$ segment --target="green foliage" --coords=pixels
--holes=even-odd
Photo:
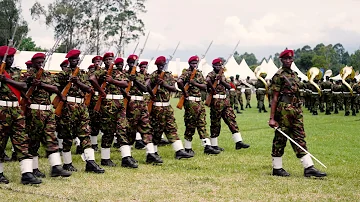
[[[255,65],[258,64],[258,61],[256,57],[253,53],[249,53],[245,52],[245,53],[241,55],[236,51],[234,54],[234,57],[239,65],[242,60],[242,59],[246,59],[245,60],[249,66]]]
[[[46,51],[46,50],[40,47],[37,47],[35,43],[32,39],[31,37],[27,37],[27,38],[22,39],[21,43],[19,45],[18,50],[23,51],[37,51],[42,52]]]

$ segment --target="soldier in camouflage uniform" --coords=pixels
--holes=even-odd
[[[185,127],[186,127],[184,136],[185,138],[185,151],[191,154],[196,154],[192,149],[192,141],[196,128],[200,138],[204,147],[204,154],[218,154],[222,151],[216,149],[212,147],[209,137],[206,131],[206,113],[204,104],[201,99],[201,90],[205,90],[207,88],[206,83],[201,71],[197,70],[194,78],[191,81],[190,78],[192,71],[198,66],[199,60],[199,56],[193,56],[188,59],[189,68],[185,70],[179,78],[177,82],[179,89],[181,89],[185,97],[184,107],[185,111],[184,117]],[[188,91],[185,91],[184,86],[185,83],[189,83],[189,87]]]
[[[131,87],[129,92],[131,98],[128,103],[126,114],[128,121],[127,137],[121,137],[121,146],[126,145],[130,146],[134,144],[136,136],[136,132],[139,132],[141,134],[142,138],[146,145],[146,154],[147,152],[146,161],[148,163],[163,163],[161,157],[155,153],[155,148],[152,142],[152,138],[153,130],[150,124],[150,120],[149,113],[147,107],[147,103],[144,101],[143,92],[148,92],[152,89],[148,89],[145,85],[145,78],[143,74],[136,72],[134,76],[130,74],[131,70],[136,64],[138,60],[138,55],[130,55],[127,60],[129,68],[129,73],[128,71],[127,76],[131,83]]]
[[[27,71],[32,67],[32,62],[33,61],[29,60],[26,62],[25,63]]]
[[[29,145],[29,138],[25,131],[25,116],[19,105],[20,95],[21,90],[25,91],[27,87],[26,83],[20,81],[21,71],[19,68],[11,67],[13,63],[16,50],[17,49],[6,46],[0,46],[0,59],[3,61],[7,51],[7,58],[5,59],[6,65],[5,63],[4,73],[0,75],[0,156],[2,156],[6,148],[2,147],[4,141],[7,141],[6,136],[9,135],[20,164],[21,174],[22,174],[21,181],[24,184],[40,184],[41,180],[36,178],[33,173],[32,164],[32,156],[28,153]],[[3,175],[4,167],[2,162],[0,159],[0,183],[8,184],[9,180]]]
[[[245,92],[244,92],[246,100],[246,108],[249,108],[247,107],[251,108],[250,101],[251,103],[251,87],[249,87],[253,84],[252,83],[249,76],[247,76],[246,83],[249,85],[245,85],[244,83]]]
[[[271,87],[274,95],[270,115],[269,126],[273,128],[279,128],[300,145],[307,150],[305,139],[305,133],[303,123],[303,113],[301,107],[301,103],[299,99],[299,88],[300,80],[291,68],[291,65],[293,61],[294,51],[292,50],[286,50],[281,53],[279,57],[282,63],[282,67],[278,71],[273,77]],[[278,131],[276,129],[272,149],[273,175],[285,177],[291,175],[282,168],[282,155],[284,154],[284,150],[286,146],[287,138]],[[297,156],[300,160],[304,168],[304,176],[309,177],[313,176],[318,177],[323,177],[327,174],[319,171],[315,168],[311,157],[298,147],[291,142],[292,147]]]
[[[269,88],[267,92],[267,96],[269,105],[268,104],[269,108],[271,108],[272,96],[272,90]],[[271,83],[271,79],[267,81],[268,87]]]
[[[235,81],[234,83],[236,87],[236,102],[234,103],[237,110],[238,108],[238,103],[240,104],[241,110],[244,110],[243,105],[242,91],[243,87],[242,81],[240,80],[239,75],[236,75]]]
[[[101,173],[105,172],[95,161],[94,149],[91,148],[91,143],[90,136],[91,130],[89,125],[90,119],[87,108],[84,103],[85,92],[94,94],[92,88],[88,86],[89,83],[86,79],[88,75],[79,73],[77,76],[72,76],[73,71],[76,69],[79,62],[79,56],[81,52],[75,49],[69,51],[65,57],[68,58],[70,65],[68,71],[62,71],[55,75],[54,81],[59,89],[63,90],[70,80],[72,84],[69,90],[66,98],[67,102],[64,103],[61,116],[56,117],[59,138],[63,139],[63,154],[62,154],[64,161],[63,169],[70,171],[78,171],[72,164],[71,148],[74,137],[78,137],[80,140],[80,145],[83,152],[82,157],[86,162],[86,166],[85,171],[90,172]],[[105,96],[105,92],[101,92],[101,96]]]
[[[259,79],[258,79],[255,85],[256,91],[256,95],[258,103],[258,109],[260,114],[262,109],[264,112],[268,112],[267,111],[265,107],[264,100],[266,93],[266,87],[264,83]],[[260,76],[265,80],[266,74],[262,73]]]
[[[90,122],[89,124],[91,128],[91,134],[90,136],[92,147],[94,151],[98,151],[98,140],[97,136],[99,135],[100,129],[100,119],[101,115],[100,112],[95,112],[94,109],[96,102],[98,99],[98,92],[94,92],[96,94],[92,95],[90,103],[88,107],[88,110],[90,118]],[[92,58],[92,62],[93,64],[88,67],[88,71],[87,74],[88,78],[90,78],[92,74],[93,75],[95,71],[101,69],[101,65],[103,61],[103,57],[99,56],[96,56]]]
[[[356,116],[356,113],[359,113],[359,108],[360,96],[359,91],[360,93],[360,86],[355,77],[354,80],[353,90],[354,98],[354,103],[353,116]]]
[[[333,87],[331,82],[330,81],[330,77],[328,76],[326,76],[326,81],[325,81],[321,83],[321,88],[323,93],[322,97],[323,96],[324,101],[326,104],[326,115],[331,115],[331,107],[333,103],[332,102],[332,89]]]
[[[32,58],[32,63],[33,67],[28,70],[21,78],[21,80],[27,83],[29,88],[34,85],[35,89],[29,99],[31,103],[26,110],[26,130],[30,139],[29,148],[29,152],[33,157],[33,174],[37,177],[45,178],[45,174],[40,171],[38,165],[38,152],[40,145],[40,141],[46,148],[46,156],[48,156],[51,167],[51,177],[57,177],[59,176],[68,177],[72,174],[61,167],[62,162],[59,151],[58,142],[55,133],[56,126],[55,115],[52,110],[50,98],[51,94],[56,94],[65,100],[56,86],[51,85],[53,82],[50,72],[44,70],[42,76],[38,79],[36,79],[37,73],[44,64],[44,62],[46,55],[42,53],[37,53]]]
[[[227,125],[232,134],[232,137],[235,143],[235,149],[238,150],[242,148],[247,148],[251,145],[246,144],[242,142],[242,137],[240,132],[236,121],[236,117],[228,99],[225,94],[226,90],[231,88],[229,84],[226,81],[224,75],[219,75],[219,72],[222,67],[223,63],[221,59],[215,58],[212,63],[214,70],[208,74],[206,78],[207,84],[213,93],[213,98],[211,104],[210,116],[211,122],[210,130],[211,134],[211,146],[217,150],[223,151],[224,149],[218,146],[218,138],[220,134],[221,128],[221,117]],[[216,88],[213,87],[213,83],[217,82],[220,81]]]
[[[320,96],[318,91],[316,87],[310,83],[309,82],[309,87],[308,85],[310,92],[311,90],[311,108],[310,113],[311,111],[313,115],[318,115],[318,112],[317,111],[319,106],[320,100]],[[318,83],[319,81],[320,80],[314,79],[314,83]]]
[[[334,114],[338,114],[339,112],[338,113],[339,108],[340,100],[342,92],[342,89],[340,83],[341,85],[341,80],[337,80],[333,86],[333,89],[332,94],[333,92],[333,96],[334,110],[335,108]]]
[[[319,106],[320,112],[324,112],[325,110],[325,104],[324,106],[325,100],[325,96],[323,92],[319,98]],[[319,87],[323,90],[321,91],[324,92],[322,86],[323,88],[324,82],[324,78],[321,78],[319,82],[318,83]]]
[[[343,97],[345,108],[345,116],[349,116],[350,114],[351,103],[352,99],[352,95],[350,94],[350,90],[346,85],[342,85],[341,88],[343,93]],[[346,79],[346,81],[350,86],[351,80],[351,79]]]
[[[174,115],[174,111],[170,103],[170,93],[178,91],[175,87],[175,80],[170,72],[164,70],[167,61],[164,56],[160,56],[155,60],[155,64],[159,70],[153,72],[149,77],[147,84],[152,90],[157,85],[159,86],[155,95],[151,91],[150,93],[154,102],[150,114],[150,122],[153,129],[153,141],[155,146],[155,150],[157,153],[157,146],[161,142],[162,134],[164,133],[171,144],[175,152],[175,159],[190,158],[194,155],[185,152],[183,145],[177,133],[177,127]],[[165,71],[164,76],[163,78],[160,78],[160,74]]]
[[[237,102],[238,102],[237,97],[236,88],[234,78],[232,75],[230,78],[230,84],[231,88],[229,90],[230,102],[230,106],[233,107],[234,111],[235,109],[237,113],[241,114],[242,112],[239,110]]]

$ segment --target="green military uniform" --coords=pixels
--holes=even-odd
[[[245,88],[245,92],[243,93],[245,93],[246,101],[246,109],[247,107],[251,108],[250,101],[251,103],[251,87],[250,87],[252,85],[249,77],[247,77],[246,82],[249,85],[251,85],[249,86],[245,85],[244,83],[243,86]]]
[[[267,93],[268,101],[269,105],[268,105],[270,109],[271,105],[273,96],[273,92],[272,91],[269,87]],[[271,79],[268,84],[268,86],[271,82]]]
[[[262,110],[264,110],[264,112],[267,112],[265,108],[264,101],[264,100],[266,93],[266,87],[264,83],[259,79],[258,79],[255,85],[256,90],[256,94],[258,105],[259,112],[261,113]]]
[[[325,81],[321,83],[322,95],[323,98],[322,98],[326,104],[326,115],[330,115],[331,107],[333,103],[332,102],[332,90],[333,86],[331,82],[328,80]]]
[[[353,114],[359,113],[360,96],[360,86],[358,82],[357,82],[353,85],[354,101],[354,105]]]
[[[242,90],[243,86],[242,88],[242,84],[241,80],[237,79],[236,78],[234,83],[236,88],[236,102],[234,104],[234,108],[237,109],[238,107],[238,103],[240,104],[241,110],[244,110],[243,105]]]
[[[352,99],[352,95],[350,94],[350,90],[346,85],[342,85],[341,87],[343,94],[344,103],[345,107],[345,116],[349,116],[350,114],[351,103]],[[350,82],[349,80],[349,82],[347,81],[349,84]]]
[[[337,81],[336,84],[333,85],[333,89],[332,94],[333,92],[333,97],[334,109],[335,109],[334,113],[337,114],[338,114],[338,113],[340,102],[341,97],[342,93],[342,89],[340,83],[340,81]]]
[[[325,101],[325,97],[323,91],[324,93],[323,87],[324,83],[324,79],[322,77],[321,79],[318,83],[319,87],[322,89],[322,93],[319,98],[319,106],[320,112],[324,112],[325,110],[325,104],[324,106]]]
[[[313,85],[309,83],[309,86],[308,86],[311,93],[311,110],[310,110],[313,114],[314,115],[318,115],[318,112],[317,111],[319,107],[320,101],[320,96],[318,91],[316,87]],[[316,81],[313,82],[317,83]]]
[[[230,77],[231,81],[230,79],[230,84],[231,88],[229,90],[229,94],[228,92],[230,99],[230,106],[234,108],[233,109],[237,111],[237,113],[241,114],[240,110],[239,112],[238,104],[236,88],[234,78],[233,76]]]
[[[250,146],[243,143],[242,139],[236,120],[236,116],[230,104],[230,100],[226,97],[226,87],[221,83],[225,81],[225,75],[222,75],[222,82],[220,82],[215,89],[217,94],[213,95],[213,98],[211,104],[210,114],[211,124],[210,128],[211,138],[211,144],[213,148],[220,150],[224,150],[218,146],[218,138],[220,134],[221,130],[221,117],[227,125],[232,134],[233,139],[236,145],[235,147],[236,149],[247,148]],[[218,74],[214,70],[207,75],[207,80],[209,80],[213,83],[217,82],[216,78]]]

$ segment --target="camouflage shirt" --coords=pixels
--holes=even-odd
[[[189,96],[200,97],[201,97],[201,89],[195,86],[190,84],[188,91],[187,91]],[[179,78],[183,80],[185,86],[185,83],[189,83],[190,81],[190,77],[192,72],[189,68],[185,70],[187,71],[183,71],[182,75]],[[201,84],[206,84],[206,82],[203,75],[201,71],[197,70],[195,76],[193,80],[198,83]]]
[[[130,89],[129,94],[135,96],[143,96],[143,92],[134,84],[133,83]],[[145,85],[145,78],[144,74],[143,74],[136,72],[135,77],[136,75],[136,80],[140,83],[144,85]],[[131,73],[126,73],[126,78],[129,78],[130,74]]]
[[[58,86],[59,90],[62,91],[68,83],[70,78],[72,74],[72,70],[70,68],[66,71],[62,71],[55,75],[54,78],[54,85]],[[72,84],[70,89],[67,95],[68,96],[84,98],[85,94],[77,85]],[[88,74],[79,72],[80,73],[76,76],[79,78],[80,82],[84,83],[86,85],[90,86],[90,83],[87,78],[89,77],[86,75]]]
[[[325,81],[321,83],[321,89],[332,89],[332,83],[329,81]]]
[[[219,83],[216,88],[215,87],[217,93],[221,95],[225,95],[226,94],[226,90],[225,86],[220,83]],[[207,78],[209,78],[213,84],[214,83],[216,82],[216,78],[218,74],[214,71],[211,71],[207,76]],[[223,73],[222,78],[222,80],[225,80],[225,77]]]
[[[170,99],[170,91],[164,87],[160,85],[155,96],[155,101],[158,102],[168,102]],[[163,80],[165,81],[163,82],[171,86],[174,86],[175,82],[175,80],[172,75],[171,72],[165,72]],[[154,71],[153,73],[149,75],[150,83],[152,87],[155,87],[158,79],[159,75],[157,71]]]
[[[255,87],[256,89],[261,88],[265,88],[265,84],[260,80],[258,79],[255,85]]]
[[[50,97],[53,94],[47,91],[42,88],[35,87],[33,92],[30,98],[32,104],[38,104],[49,105],[51,104]],[[33,79],[35,79],[37,74],[38,70],[34,68],[30,68],[28,71],[21,76],[21,81],[25,82],[27,83],[29,88],[31,87],[32,78]],[[42,75],[40,79],[39,80],[43,83],[51,85],[53,85],[53,77],[50,72],[44,70]]]
[[[0,100],[5,101],[18,101],[17,97],[15,95],[10,89],[6,83],[1,82],[0,87]],[[6,68],[5,70],[11,77],[14,81],[20,81],[21,73],[21,69],[20,69],[16,67],[12,67],[10,68]]]
[[[273,77],[272,80],[271,87],[270,85],[271,90],[275,92],[275,91],[280,93],[281,94],[292,94],[298,97],[299,96],[300,80],[294,71],[288,68],[280,68]]]
[[[94,73],[94,74],[98,81],[99,85],[103,85],[102,84],[105,80],[106,76],[108,72],[109,71],[104,68],[97,70]],[[107,94],[111,94],[120,95],[121,93],[120,89],[118,86],[111,84],[108,83],[106,87],[105,93]],[[118,70],[113,70],[112,73],[112,78],[115,80],[123,81],[122,80],[128,81],[128,80],[125,74],[124,74]]]

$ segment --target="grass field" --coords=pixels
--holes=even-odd
[[[236,150],[231,134],[226,125],[222,123],[222,132],[219,139],[219,145],[225,148],[224,152],[216,156],[204,155],[197,133],[194,137],[193,147],[196,153],[195,158],[183,160],[175,160],[171,146],[159,147],[159,152],[165,162],[162,166],[145,165],[145,150],[133,150],[133,157],[139,161],[139,169],[133,169],[121,168],[121,155],[112,147],[112,160],[119,165],[113,168],[106,168],[106,173],[101,175],[84,172],[85,164],[79,155],[73,156],[75,166],[79,171],[75,173],[69,178],[54,178],[46,177],[40,186],[25,186],[20,184],[20,172],[18,162],[5,163],[5,174],[11,182],[7,185],[0,184],[0,201],[360,201],[360,196],[359,141],[360,143],[359,126],[360,117],[344,117],[344,111],[337,115],[326,116],[322,113],[318,116],[313,116],[305,110],[305,128],[307,136],[308,147],[311,153],[326,165],[327,170],[314,161],[317,168],[328,173],[328,177],[322,179],[304,178],[302,165],[296,157],[289,143],[283,158],[284,168],[292,175],[287,178],[271,176],[271,151],[273,131],[267,124],[270,114],[259,114],[255,107],[256,102],[253,96],[252,103],[253,109],[246,109],[241,115],[237,115],[238,124],[245,142],[251,145],[249,149]],[[175,109],[178,131],[182,139],[184,131],[183,112],[176,108],[177,99],[172,99],[172,105]],[[49,165],[47,159],[40,158],[40,170],[45,171],[49,177]],[[96,152],[96,160],[100,163],[100,153]],[[210,125],[208,114],[208,129]]]

